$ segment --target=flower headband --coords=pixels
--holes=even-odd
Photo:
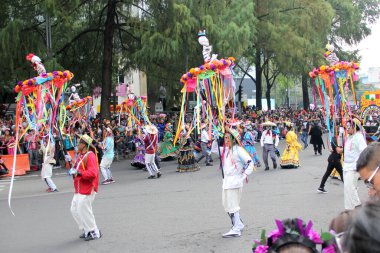
[[[312,229],[313,224],[310,220],[305,227],[303,220],[296,218],[298,219],[285,220],[285,221],[276,220],[277,229],[273,230],[267,237],[264,230],[261,232],[261,241],[255,240],[252,250],[253,253],[268,253],[277,252],[278,249],[286,245],[291,244],[300,244],[312,250],[313,253],[318,253],[317,245],[322,245],[322,253],[333,253],[337,252],[335,249],[335,245],[331,243],[333,236],[331,233],[323,233],[320,235]],[[289,220],[293,226],[284,225],[284,222],[287,223]]]

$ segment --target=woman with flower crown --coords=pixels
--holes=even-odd
[[[252,251],[254,253],[320,253],[318,252],[327,253],[333,253],[338,252],[338,246],[335,239],[334,234],[328,232],[319,234],[314,230],[312,229],[313,223],[310,221],[306,224],[303,220],[296,218],[294,219],[276,220],[277,229],[274,230],[268,234],[268,236],[265,235],[265,229],[261,234],[261,240],[255,240]],[[317,249],[320,244],[321,248],[321,252]]]
[[[231,219],[232,227],[227,233],[223,234],[224,238],[241,236],[241,232],[245,226],[240,217],[240,203],[244,181],[248,180],[248,175],[252,173],[254,166],[252,159],[248,152],[242,147],[239,138],[239,132],[226,126],[226,131],[224,137],[224,145],[220,148],[221,152],[221,162],[223,174],[223,181],[222,202],[225,210]]]

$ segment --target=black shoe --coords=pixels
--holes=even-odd
[[[266,166],[265,171],[268,171],[269,169],[269,167],[267,167]]]
[[[162,174],[160,173],[162,172],[158,172],[157,174],[157,178],[160,178]]]
[[[315,155],[317,155],[317,151],[315,151]]]
[[[155,177],[156,176],[152,175],[147,178],[148,179],[154,179]]]
[[[319,187],[317,191],[320,193],[329,193],[323,188]]]
[[[274,169],[277,169],[277,163],[274,163],[273,165]]]
[[[320,155],[322,155],[322,152],[319,152]]]
[[[79,237],[81,239],[87,238],[86,237],[86,235],[84,231]]]
[[[87,241],[98,239],[102,237],[102,234],[100,230],[99,231],[99,236],[94,232],[96,231],[90,231],[87,236],[86,236],[84,240]]]
[[[206,166],[213,166],[213,164],[209,163],[207,163]]]

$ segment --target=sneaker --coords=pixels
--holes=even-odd
[[[152,175],[147,178],[148,179],[154,179],[155,177],[156,176]]]
[[[328,193],[325,189],[320,187],[320,189],[319,187],[317,191],[320,193]]]
[[[86,235],[84,231],[79,237],[81,239],[85,239],[86,237]]]
[[[108,182],[113,183],[117,182],[111,178],[111,179],[108,180]]]
[[[95,231],[90,231],[88,234],[84,239],[86,241],[88,241],[98,239],[102,237],[102,234],[99,229],[99,235],[97,235]]]
[[[230,231],[222,235],[223,238],[240,237],[241,235],[241,231],[236,230],[232,229]]]
[[[157,178],[160,178],[162,176],[161,172],[158,172],[157,174]]]
[[[47,192],[51,193],[52,192],[58,192],[58,189],[54,189],[54,190],[50,188],[46,190],[48,191]]]
[[[103,185],[107,185],[111,183],[109,180],[104,180],[104,182],[103,180],[101,184]]]

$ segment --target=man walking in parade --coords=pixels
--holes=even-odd
[[[158,139],[158,132],[157,128],[153,125],[147,125],[145,128],[145,133],[144,140],[146,152],[145,153],[145,164],[148,171],[150,175],[148,179],[160,178],[161,177],[161,173],[156,164],[155,161],[156,152]]]
[[[206,157],[206,166],[212,166],[211,160],[211,156],[209,152],[208,151],[208,144],[210,140],[207,130],[207,127],[205,123],[204,122],[201,126],[201,146],[202,154],[196,161],[197,163],[205,157]]]
[[[367,146],[366,141],[361,130],[362,125],[358,119],[355,118],[346,124],[348,136],[344,146],[344,162],[343,167],[344,189],[344,202],[346,210],[351,210],[358,206],[362,205],[358,194],[358,184],[359,174],[356,170],[356,164],[359,157],[361,153]]]
[[[276,155],[275,152],[277,147],[279,143],[279,138],[275,131],[274,132],[271,128],[276,126],[276,124],[272,122],[268,121],[264,123],[263,124],[263,125],[265,129],[262,134],[260,140],[261,146],[263,149],[263,159],[265,166],[265,170],[269,170],[268,159],[268,154],[269,154],[273,163],[273,168],[276,169],[277,167]]]
[[[79,237],[87,241],[101,238],[102,235],[96,224],[95,218],[93,213],[92,204],[98,191],[99,171],[96,155],[94,152],[95,148],[92,144],[92,138],[87,135],[82,135],[78,145],[78,150],[79,154],[72,168],[70,169],[69,173],[73,176],[75,193],[71,205],[71,213],[79,228],[82,233]],[[67,161],[71,161],[71,157],[67,154],[64,159]]]

